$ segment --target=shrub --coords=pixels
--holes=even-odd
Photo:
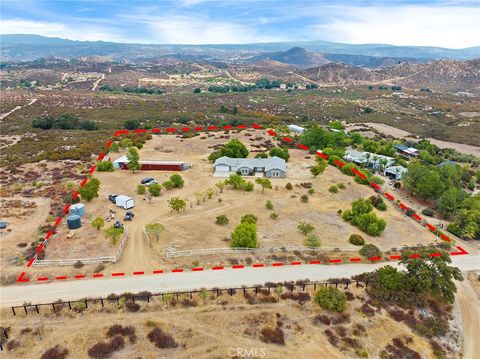
[[[346,188],[344,184],[343,183],[339,183],[337,186],[338,188],[343,190],[344,189]]]
[[[271,213],[270,216],[271,219],[276,220],[278,218],[278,214],[276,213]]]
[[[300,199],[303,203],[307,203],[309,199],[307,195],[306,196],[305,194],[301,196]]]
[[[162,187],[160,184],[156,183],[154,183],[148,187],[148,190],[151,195],[155,197],[160,196],[161,191]]]
[[[369,305],[370,304],[364,303],[360,308],[360,309],[365,315],[370,316],[368,317],[374,316],[375,312],[374,308]]]
[[[219,225],[225,225],[229,223],[229,218],[225,215],[220,215],[216,217],[216,221],[215,223]]]
[[[145,194],[146,190],[146,186],[142,184],[138,184],[140,185],[137,185],[137,193],[140,194]]]
[[[334,287],[321,287],[316,293],[314,298],[314,302],[324,309],[332,311],[341,312],[345,310],[346,306],[347,299],[345,294],[338,289]]]
[[[58,345],[54,347],[49,349],[42,354],[41,359],[63,359],[67,357],[68,353],[68,349],[64,348],[62,348]]]
[[[435,213],[433,209],[429,208],[424,208],[426,209],[423,209],[421,213],[427,216],[431,216],[430,217],[434,215]]]
[[[170,181],[173,183],[173,187],[178,188],[182,188],[184,185],[184,181],[182,177],[178,174],[175,174],[170,177]]]
[[[307,193],[310,195],[312,195],[316,192],[315,191],[313,188],[309,188],[311,189],[308,189]]]
[[[359,254],[367,258],[376,257],[383,255],[382,254],[382,253],[379,249],[379,248],[372,244],[366,244],[360,249]]]
[[[254,214],[245,214],[241,219],[241,223],[252,224],[256,224],[258,219]]]
[[[271,200],[267,200],[265,205],[266,209],[271,210],[275,209],[274,208],[273,204]]]
[[[96,164],[96,169],[100,172],[113,172],[114,170],[113,163],[109,161],[101,161]]]
[[[297,229],[303,233],[305,235],[306,235],[314,231],[315,229],[315,227],[311,224],[307,222],[302,222],[297,225]]]
[[[132,312],[136,312],[140,310],[140,305],[137,303],[132,302],[134,301],[129,301],[125,303],[125,308],[126,306],[127,311]]]
[[[274,344],[283,345],[285,344],[285,340],[283,331],[278,327],[277,326],[274,330],[270,327],[265,327],[261,330],[260,335],[260,340],[265,343],[270,343]]]
[[[91,224],[93,228],[98,229],[96,230],[101,230],[103,227],[105,223],[105,220],[101,217],[96,217],[92,222]]]
[[[349,242],[354,245],[360,246],[361,244],[362,246],[365,244],[365,240],[364,239],[361,235],[357,234],[352,234],[349,238]]]
[[[84,302],[77,302],[74,306],[73,308],[75,312],[80,313],[87,309],[87,308]]]
[[[79,259],[76,263],[75,261],[74,268],[78,269],[83,267],[84,266],[83,261],[82,263]]]
[[[245,223],[240,223],[235,229],[231,236],[231,246],[235,248],[235,247],[248,248],[256,248],[258,243],[257,242],[257,232],[255,224]]]
[[[100,342],[96,344],[88,350],[88,355],[93,358],[97,358],[100,359],[108,357],[116,351],[122,350],[125,346],[124,338],[118,335],[114,337],[108,342]]]
[[[161,329],[157,327],[153,329],[149,332],[147,336],[150,341],[155,344],[156,347],[164,349],[169,348],[174,348],[178,347],[178,344],[171,335],[165,332]]]
[[[320,242],[319,237],[314,234],[310,234],[305,240],[305,246],[313,248],[316,248],[320,246]]]
[[[168,180],[163,183],[162,184],[163,187],[168,190],[174,187],[174,185],[172,181],[170,180]]]
[[[381,211],[385,211],[387,208],[387,207],[382,197],[378,195],[376,196],[372,196],[369,198],[371,202],[374,207]]]
[[[292,184],[291,183],[287,183],[285,186],[286,189],[288,190],[292,190],[293,188]]]
[[[339,191],[338,187],[335,185],[333,185],[329,187],[329,192],[334,193],[338,193]]]

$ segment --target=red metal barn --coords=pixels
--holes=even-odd
[[[162,161],[147,160],[143,161],[139,161],[141,166],[140,170],[163,171],[182,171],[188,168],[187,167],[186,163],[182,161]],[[118,162],[118,164],[121,169],[128,170],[128,160],[123,162]]]

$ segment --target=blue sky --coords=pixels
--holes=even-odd
[[[236,0],[226,1],[204,0],[166,0],[162,1],[126,0],[58,0],[54,1],[34,0],[1,0],[1,12],[0,33],[30,33],[79,40],[98,40],[122,42],[202,44],[269,42],[276,41],[297,41],[320,40],[350,43],[386,43],[398,45],[427,45],[458,48],[480,45],[480,0],[460,1],[449,0],[433,1],[410,0],[370,1],[351,0],[347,1],[316,1],[294,0],[289,1],[259,0]]]

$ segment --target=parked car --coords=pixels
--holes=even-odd
[[[123,224],[119,221],[118,220],[114,223],[113,227],[114,225],[114,228],[123,228]]]
[[[159,183],[155,180],[148,182],[144,185],[148,187],[152,185],[153,184]]]
[[[116,199],[118,195],[116,194],[109,194],[108,198],[112,203],[116,204]]]
[[[131,221],[133,219],[134,215],[135,214],[131,211],[127,211],[124,217],[124,221]]]
[[[141,184],[146,184],[150,182],[155,181],[155,179],[151,177],[147,177],[149,178],[143,178],[145,179],[141,180]]]

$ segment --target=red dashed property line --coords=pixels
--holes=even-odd
[[[317,265],[321,264],[321,260],[312,260],[308,262],[294,261],[289,263],[277,262],[272,263],[269,265],[262,263],[253,264],[249,266],[241,265],[233,265],[229,267],[219,266],[215,266],[210,268],[211,271],[219,271],[229,269],[236,270],[234,269],[257,268],[289,266],[308,265]],[[354,263],[363,262],[367,263],[372,262],[379,261],[385,258],[377,256],[364,259],[360,257],[353,257],[347,260],[338,258],[334,259],[329,259],[327,263],[342,263],[349,262]],[[81,279],[90,278],[90,279],[110,277],[123,277],[128,275],[124,272],[115,272],[110,274],[96,273],[89,275],[75,275],[73,279]],[[451,252],[450,255],[464,255],[469,253],[462,248],[463,247],[457,246],[458,252]],[[392,255],[384,259],[392,260],[400,260],[402,255]],[[195,267],[190,269],[191,272],[196,272],[205,271],[206,269],[202,267]],[[171,273],[181,273],[187,271],[182,268],[176,268],[171,270]],[[20,277],[20,282],[29,282],[29,278],[24,278],[26,272],[23,272]],[[441,257],[443,253],[437,252],[428,254],[429,257]],[[69,278],[66,276],[57,276],[52,278],[52,280],[65,280]],[[420,253],[409,254],[409,258],[415,259],[421,257]],[[150,274],[160,274],[165,273],[165,270],[153,270]],[[134,271],[131,275],[145,275],[145,271]],[[47,277],[41,277],[35,280],[41,282],[51,280]]]
[[[37,255],[42,250],[50,237],[54,234],[53,228],[47,234],[44,240],[39,246],[36,251]],[[357,169],[351,168],[352,173],[364,180],[366,179],[366,175]],[[18,277],[17,282],[27,282],[31,281],[26,277],[26,272],[22,272]],[[450,255],[464,255],[469,253],[457,245],[458,252],[451,252]],[[114,133],[114,137],[125,134],[129,134],[130,130],[119,130]],[[298,143],[294,145],[300,149],[306,151],[311,150],[308,146]],[[112,277],[124,277],[126,272],[116,272],[109,275]],[[329,156],[318,150],[315,155],[328,160]],[[257,263],[249,266],[253,268],[264,268],[266,265],[262,263]],[[380,186],[374,182],[370,182],[370,186],[377,191],[381,190]],[[362,258],[358,257],[351,257],[348,262],[362,262]],[[102,278],[106,276],[102,273],[95,273],[90,276],[92,278]],[[446,241],[451,242],[450,238],[442,232],[439,232],[440,237]],[[392,202],[396,199],[390,194],[386,192],[382,194]],[[437,232],[437,228],[428,223],[424,225],[433,232]],[[272,267],[276,267],[289,265],[281,262],[276,262],[271,264]],[[401,259],[401,255],[392,255],[387,258],[391,260],[397,260]],[[333,162],[340,167],[344,167],[346,164],[338,159]],[[342,263],[342,259],[329,259],[327,263]],[[179,273],[184,272],[184,268],[176,268],[171,270],[172,273]],[[294,144],[294,140],[288,137],[283,137],[282,140],[288,143]],[[97,158],[97,162],[102,161],[105,156],[105,152],[101,152]],[[243,269],[247,266],[241,265],[232,265],[230,269]],[[173,133],[179,130],[175,128],[166,128],[165,133]],[[54,223],[54,227],[58,227],[63,217],[59,216]],[[203,267],[196,267],[191,269],[192,272],[205,271]],[[206,131],[217,130],[221,129],[217,126],[208,126]],[[383,257],[372,257],[367,260],[371,262],[381,260]],[[144,129],[138,129],[131,132],[134,133],[147,133],[148,131]],[[226,269],[222,266],[215,266],[210,269],[214,271]],[[36,259],[36,255],[26,264],[28,269]],[[310,260],[307,264],[321,264],[321,260]],[[146,271],[133,271],[132,275],[144,275]],[[75,275],[73,279],[86,279],[87,275]],[[53,280],[66,280],[68,276],[56,276]],[[410,208],[399,202],[399,206],[402,210],[406,211]],[[63,214],[68,214],[70,206],[68,203],[63,210]],[[302,265],[303,263],[299,261],[294,261],[290,263],[291,266]],[[88,173],[92,175],[97,166],[93,164]],[[153,270],[151,274],[162,274],[165,270]],[[38,277],[36,281],[48,281],[49,277]],[[272,136],[277,136],[276,132],[270,129],[266,132]],[[416,214],[411,216],[421,223],[422,218]],[[161,133],[161,128],[156,128],[151,130],[152,133]],[[88,180],[88,176],[81,181],[80,186],[84,186]],[[254,123],[251,127],[255,129],[261,129],[263,127]],[[113,141],[109,140],[104,148],[107,149],[112,145]],[[236,129],[247,129],[246,125],[237,125]],[[187,126],[179,129],[183,132],[191,131]],[[428,256],[433,257],[441,256],[441,253],[432,253]],[[419,258],[421,255],[417,253],[409,256],[411,258]],[[227,125],[222,127],[225,130],[229,130],[235,127]],[[205,129],[204,127],[195,127],[194,131],[201,131]],[[72,196],[73,199],[77,198],[79,194],[77,190]]]

